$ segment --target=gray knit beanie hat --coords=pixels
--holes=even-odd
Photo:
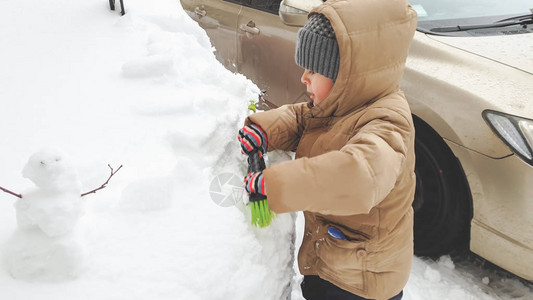
[[[340,59],[338,45],[334,31],[328,19],[322,14],[315,13],[311,15],[303,28],[299,30],[296,46],[296,53],[295,57],[297,65],[301,67],[323,75],[335,81],[339,70]]]

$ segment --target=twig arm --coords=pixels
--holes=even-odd
[[[110,175],[106,181],[99,187],[85,193],[82,193],[81,196],[82,197],[92,193],[96,193],[97,191],[102,189],[106,187],[110,180],[122,167],[122,165],[120,165],[115,171],[108,163],[108,167],[109,167],[111,172]],[[5,188],[0,186],[0,190],[4,192],[12,195],[19,198],[20,200],[22,197],[22,195],[9,190]]]
[[[7,189],[0,186],[0,190],[2,190],[2,191],[17,197],[20,198],[22,198],[22,195],[20,194],[15,193]]]
[[[122,167],[122,165],[120,165],[115,171],[108,163],[108,167],[110,168],[111,173],[107,180],[99,187],[87,192],[81,194],[81,197],[85,196],[92,193],[96,193],[97,191],[102,189],[106,187],[110,180]]]

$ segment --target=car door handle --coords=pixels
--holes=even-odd
[[[207,11],[202,7],[197,7],[194,9],[194,13],[199,17],[205,17],[207,15]]]
[[[241,24],[239,27],[241,30],[254,35],[258,35],[260,32],[259,28],[255,27],[255,22],[251,21],[246,24]]]

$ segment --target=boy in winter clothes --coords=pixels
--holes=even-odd
[[[302,291],[305,299],[400,299],[409,276],[413,253],[413,211],[411,206],[415,189],[414,128],[409,107],[399,86],[409,48],[416,26],[416,14],[405,0],[330,0],[312,11],[305,26],[298,33],[296,61],[304,70],[301,80],[310,94],[310,102],[283,106],[277,109],[251,115],[238,135],[244,152],[258,151],[262,153],[278,149],[297,152],[295,160],[273,165],[262,172],[249,174],[245,180],[247,192],[267,194],[270,209],[277,213],[303,211],[305,218],[304,238],[298,254],[299,269],[304,276]]]

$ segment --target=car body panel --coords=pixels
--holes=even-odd
[[[210,0],[182,0],[181,3],[183,8],[193,20],[195,20],[207,33],[211,41],[212,45],[216,47],[215,54],[218,60],[229,70],[233,72],[237,72],[237,67],[232,57],[237,57],[236,37],[237,19],[241,9],[240,5],[228,1]],[[205,15],[200,15],[205,12]]]
[[[427,35],[430,39],[438,41],[445,44],[477,55],[521,70],[533,75],[533,59],[531,59],[533,51],[533,34],[515,34],[513,35],[503,35],[479,37],[474,38],[454,37]]]
[[[474,219],[471,228],[471,236],[472,234],[470,249],[473,252],[499,266],[521,277],[532,281],[533,268],[531,262],[533,255],[531,248],[524,245],[521,246],[518,242],[509,238],[498,231],[486,226]]]
[[[295,48],[294,43],[299,28],[282,24],[278,15],[269,13],[257,14],[256,9],[244,6],[239,17],[239,28],[253,22],[260,34],[251,34],[240,29],[238,31],[238,53],[237,64],[239,72],[245,74],[263,90],[267,90],[265,98],[277,106],[288,103],[307,101],[306,87],[299,81],[304,69],[295,66],[294,59]]]
[[[299,27],[289,26],[281,23],[278,15],[266,12],[260,14],[256,13],[257,9],[242,5],[233,1],[207,0],[181,0],[182,7],[206,32],[215,48],[215,54],[217,58],[228,70],[244,74],[266,92],[265,98],[271,107],[277,107],[287,103],[294,103],[308,100],[305,87],[299,82],[303,70],[294,65],[294,43]],[[247,27],[256,28],[256,33]],[[201,16],[198,11],[206,13]],[[255,72],[259,69],[266,70],[259,72]],[[287,56],[287,52],[291,52],[291,56]],[[262,51],[257,51],[260,46]]]
[[[471,224],[471,236],[470,247],[471,251],[500,266],[528,280],[533,280],[533,264],[527,262],[533,262],[533,219],[530,214],[533,209],[533,184],[533,168],[514,155],[501,159],[493,159],[453,143],[447,142],[451,149],[460,159],[469,183],[473,199],[474,215]]]

